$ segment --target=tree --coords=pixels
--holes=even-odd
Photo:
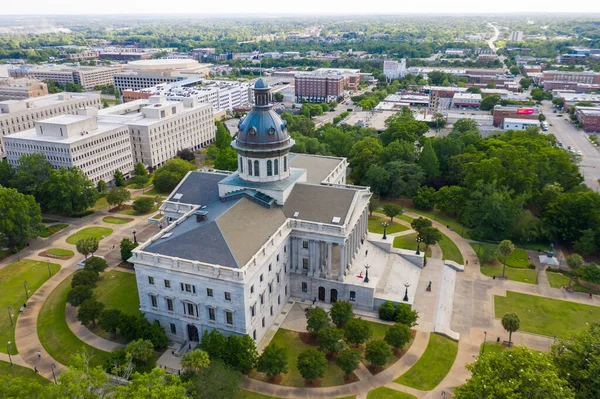
[[[44,206],[49,212],[63,214],[71,216],[78,212],[84,211],[94,205],[98,197],[98,193],[92,182],[85,176],[81,170],[75,167],[67,168],[62,167],[58,170],[51,170],[48,180],[42,184],[41,193],[44,199]]]
[[[169,341],[164,330],[158,321],[155,319],[153,323],[149,323],[142,315],[140,319],[141,329],[141,336],[143,339],[150,340],[155,348],[167,348]]]
[[[336,301],[332,306],[330,312],[330,317],[333,323],[339,328],[343,328],[354,316],[352,309],[352,305],[350,302],[342,301]]]
[[[434,208],[436,199],[437,198],[436,194],[436,190],[432,187],[422,186],[417,191],[417,192],[413,198],[413,205],[419,209],[429,210]]]
[[[329,317],[327,313],[324,309],[318,307],[314,307],[309,309],[306,313],[307,323],[307,331],[313,333],[318,333],[320,330],[329,326]]]
[[[390,221],[393,222],[393,218],[398,216],[402,214],[403,212],[401,207],[397,205],[393,204],[387,204],[383,206],[383,211],[386,216],[390,217]]]
[[[44,397],[56,399],[61,398],[83,398],[90,399],[111,397],[114,391],[114,385],[110,383],[109,377],[100,366],[91,367],[90,364],[91,357],[84,352],[80,352],[71,355],[68,369],[62,370],[57,384],[51,384],[46,388],[48,391]]]
[[[288,369],[288,356],[286,350],[274,343],[270,343],[265,349],[259,358],[256,367],[257,371],[264,373],[271,378],[272,378],[282,373],[287,373]]]
[[[221,360],[225,361],[226,356],[227,344],[227,337],[226,337],[216,329],[204,333],[202,336],[199,347],[203,350],[209,354],[211,361],[216,360]]]
[[[282,93],[278,92],[277,92],[273,94],[273,97],[276,102],[282,102],[284,99],[284,95]]]
[[[359,350],[353,349],[345,349],[339,353],[336,359],[336,363],[340,368],[347,376],[353,373],[359,367],[361,359],[361,354]]]
[[[232,139],[231,135],[226,125],[221,121],[215,121],[216,128],[215,139],[215,144],[218,149],[226,148],[230,146]]]
[[[142,320],[143,317],[122,313],[119,319],[118,327],[121,337],[126,341],[132,341],[141,337],[144,327],[144,323],[145,319]]]
[[[114,177],[116,187],[123,187],[126,185],[125,178],[123,174],[120,170],[116,170],[114,173],[113,177]]]
[[[138,243],[136,243],[132,242],[129,238],[123,238],[120,244],[120,249],[121,259],[126,262],[133,256],[132,251],[132,250],[138,246]]]
[[[352,169],[353,174],[357,181],[362,181],[366,173],[370,166],[377,163],[383,150],[383,147],[380,141],[375,137],[365,137],[365,138],[355,143],[350,150],[349,162]]]
[[[530,86],[532,83],[532,79],[524,77],[519,81],[519,83],[522,88],[522,89],[527,90]]]
[[[387,360],[392,354],[390,349],[386,342],[382,340],[372,340],[367,342],[365,350],[365,359],[374,365],[379,366],[384,366],[387,362]]]
[[[72,306],[77,307],[81,305],[81,304],[89,299],[93,297],[93,287],[89,285],[79,285],[74,287],[68,292],[67,297],[67,303],[71,304]]]
[[[432,222],[428,219],[421,217],[415,219],[411,222],[411,226],[413,230],[420,234],[423,230],[429,227],[432,227]]]
[[[371,197],[369,204],[369,216],[372,216],[373,211],[374,211],[380,208],[380,201],[376,198],[375,197]]]
[[[15,189],[0,187],[0,243],[11,248],[15,248],[27,240],[38,236],[43,226],[40,207],[33,196],[21,194]]]
[[[412,333],[409,327],[405,324],[400,323],[396,323],[387,330],[384,338],[385,342],[396,349],[400,349],[410,342],[413,337]]]
[[[390,301],[386,301],[384,304],[380,305],[379,310],[378,308],[379,316],[382,320],[388,321],[392,321],[395,320],[395,309],[394,304]]]
[[[109,192],[107,196],[107,201],[109,205],[114,206],[112,205],[119,207],[123,204],[131,199],[130,191],[123,187],[113,187]]]
[[[584,259],[578,254],[570,254],[566,259],[567,264],[572,271],[576,271],[584,265]],[[569,282],[568,286],[571,287],[572,281],[572,274],[570,274]]]
[[[155,205],[154,198],[143,196],[136,198],[133,203],[133,210],[139,214],[147,213],[151,211]]]
[[[514,251],[515,247],[513,243],[509,240],[503,240],[498,246],[498,252],[504,257],[504,261],[503,272],[502,277],[505,278],[505,274],[506,262],[508,256]]]
[[[103,180],[99,180],[97,184],[96,189],[100,195],[104,195],[108,192],[108,188],[106,182]]]
[[[241,387],[244,379],[242,374],[222,362],[218,360],[211,360],[210,365],[200,373],[193,375],[191,381],[191,397],[201,399],[230,399],[234,397]]]
[[[98,273],[94,271],[90,270],[78,270],[73,276],[71,283],[71,287],[74,288],[81,285],[86,286],[95,287],[95,284],[98,278]]]
[[[476,94],[481,94],[481,89],[479,87],[474,86],[467,88],[466,92]]]
[[[512,75],[517,75],[521,73],[521,72],[520,68],[514,65],[512,66],[511,66],[509,70]]]
[[[480,109],[484,111],[489,111],[493,109],[495,105],[499,103],[501,99],[500,95],[488,95],[481,100],[480,105]]]
[[[395,309],[395,319],[394,319],[397,323],[401,323],[406,325],[409,327],[414,327],[417,323],[418,317],[418,312],[412,309],[411,305],[404,303],[399,303]]]
[[[83,325],[87,325],[91,322],[94,327],[95,323],[104,308],[105,305],[92,297],[92,298],[86,300],[79,306],[77,318]]]
[[[113,338],[117,337],[116,336],[120,318],[122,313],[119,309],[104,309],[100,314],[98,318],[98,325],[104,330],[112,334]],[[75,288],[84,287],[84,286],[80,286]]]
[[[495,89],[497,87],[495,82],[489,82],[491,83],[487,83],[486,86],[487,89]]]
[[[440,176],[440,165],[439,160],[432,145],[432,140],[426,140],[420,155],[418,164],[423,170],[425,174],[425,177],[431,179]]]
[[[76,248],[80,254],[84,255],[86,260],[88,255],[98,250],[98,241],[96,238],[89,236],[91,237],[86,237],[76,242]]]
[[[108,266],[108,265],[105,259],[98,257],[90,257],[85,263],[84,270],[90,270],[98,274],[104,271]]]
[[[343,345],[344,331],[332,326],[331,327],[327,327],[320,330],[317,335],[317,342],[319,343],[320,349],[324,352],[331,355],[336,353],[343,349]]]
[[[142,187],[147,184],[150,179],[148,172],[145,167],[141,162],[139,162],[135,165],[134,170],[134,176],[131,180],[134,184],[140,187]]]
[[[585,255],[590,255],[597,251],[596,236],[596,232],[592,229],[586,229],[581,232],[581,236],[574,242],[573,249],[576,251],[581,253]]]
[[[345,336],[348,342],[357,346],[364,343],[370,339],[372,335],[372,331],[369,322],[360,318],[352,318],[347,324],[345,332]]]
[[[194,350],[185,354],[181,359],[181,366],[186,370],[190,371],[194,373],[199,373],[204,369],[209,366],[210,362],[209,355],[205,351],[198,349],[194,349]]]
[[[454,389],[454,399],[502,398],[563,399],[574,399],[575,397],[572,390],[564,379],[559,376],[559,372],[552,362],[548,353],[533,351],[525,347],[516,347],[511,349],[498,352],[488,352],[484,355],[478,357],[477,361],[466,366],[472,374],[466,383]]]
[[[195,157],[194,153],[191,149],[187,148],[185,148],[178,151],[176,156],[186,161],[191,162],[195,161]]]
[[[233,368],[245,374],[254,368],[258,356],[254,341],[250,336],[246,335],[241,336],[235,335],[230,335],[227,339],[225,362]]]
[[[134,359],[139,361],[145,363],[153,356],[154,352],[154,347],[151,341],[142,339],[138,339],[129,343],[126,348],[126,352],[130,354]]]
[[[309,380],[315,380],[324,376],[328,365],[327,359],[323,353],[314,349],[308,349],[299,354],[297,361],[297,368],[304,379]]]
[[[214,165],[215,169],[222,170],[228,170],[233,171],[237,170],[238,164],[238,156],[236,150],[231,147],[227,147],[219,150],[215,160]]]
[[[153,177],[154,185],[157,191],[162,192],[169,192],[173,190],[186,175],[191,170],[196,168],[188,162],[178,158],[174,158],[166,162],[154,172]]]
[[[13,184],[15,173],[14,169],[8,162],[7,158],[3,158],[5,159],[0,160],[0,186],[9,187]]]
[[[177,375],[169,374],[164,370],[157,367],[146,373],[137,373],[133,374],[130,384],[120,385],[115,388],[114,399],[146,398],[147,399],[181,399],[190,398],[187,394],[187,386],[183,384],[181,380]]]
[[[520,326],[520,320],[517,314],[515,313],[506,313],[502,318],[502,325],[505,330],[509,332],[509,346],[513,345],[512,344],[511,337],[512,339],[512,333],[518,330]]]
[[[422,240],[426,246],[427,249],[430,245],[434,245],[438,242],[443,238],[442,233],[435,227],[430,226],[423,229],[419,232],[419,236]]]
[[[546,117],[544,114],[540,113],[538,119],[541,123],[542,122],[546,121],[547,118]]]
[[[18,161],[18,167],[14,177],[13,187],[17,189],[20,193],[34,196],[38,202],[42,202],[42,185],[49,178],[50,174],[53,169],[52,166],[42,153],[35,153],[31,155],[22,155]]]

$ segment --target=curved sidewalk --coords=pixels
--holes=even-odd
[[[107,352],[111,352],[118,349],[123,349],[127,346],[103,338],[95,334],[83,325],[77,320],[77,309],[69,304],[67,304],[65,311],[65,318],[70,330],[75,336],[85,343],[97,349]]]

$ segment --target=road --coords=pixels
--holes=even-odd
[[[494,44],[495,41],[497,41],[500,33],[499,29],[494,25],[490,23],[487,25],[494,29],[494,36],[487,41],[488,45],[493,52],[496,53],[497,49],[497,48]]]
[[[576,128],[570,121],[568,113],[561,113],[564,117],[557,117],[558,113],[553,113],[554,108],[549,101],[545,101],[542,107],[544,113],[548,119],[550,125],[547,133],[554,134],[558,140],[562,142],[565,149],[569,146],[573,147],[577,151],[581,151],[582,159],[580,165],[580,170],[584,177],[585,184],[592,189],[598,191],[600,187],[598,180],[600,177],[600,151],[590,142],[586,133]]]

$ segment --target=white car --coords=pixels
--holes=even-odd
[[[582,153],[581,151],[577,151],[577,155],[580,155],[581,157]]]

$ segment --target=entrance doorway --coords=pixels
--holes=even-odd
[[[323,287],[319,287],[318,290],[318,297],[319,301],[325,301],[325,288]]]
[[[336,289],[331,289],[330,294],[330,301],[331,303],[335,303],[337,300],[337,296],[338,294]]]
[[[199,342],[199,333],[197,327],[194,325],[189,324],[187,327],[188,333],[188,337],[189,341],[194,342]]]

